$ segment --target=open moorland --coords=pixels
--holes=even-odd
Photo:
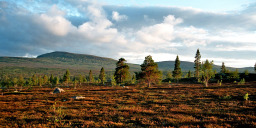
[[[133,86],[120,87],[98,86],[93,86],[83,85],[75,89],[72,87],[62,87],[66,92],[55,94],[50,94],[55,88],[43,87],[23,88],[21,92],[16,92],[12,89],[0,96],[0,127],[77,127],[164,127],[251,127],[256,127],[256,82],[250,82],[243,85],[231,84],[222,84],[222,87],[215,84],[209,84],[209,88],[199,84],[166,84],[164,83],[160,86],[153,86],[149,88],[141,88]],[[84,99],[77,100],[70,98],[74,96],[83,96]],[[249,93],[249,99],[245,100],[245,93]]]

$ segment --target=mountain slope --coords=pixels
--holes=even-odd
[[[115,69],[117,60],[116,60],[109,58],[100,57],[91,55],[79,54],[70,53],[66,52],[51,52],[53,53],[48,53],[41,55],[36,58],[32,58],[12,57],[0,57],[0,72],[5,73],[12,74],[21,73],[19,74],[26,73],[31,74],[35,73],[50,74],[48,73],[55,74],[63,74],[63,72],[67,69],[71,70],[71,73],[76,74],[86,74],[91,70],[95,72],[95,73],[99,72],[102,67],[107,71],[114,71]],[[139,65],[133,64],[128,64],[130,67],[130,71],[139,71],[140,69]]]
[[[163,61],[161,62],[157,62],[158,64],[159,69],[163,71],[171,70],[175,69],[174,68],[175,61]],[[194,64],[193,62],[181,61],[180,62],[180,66],[183,72],[184,71],[194,71]],[[241,72],[245,72],[243,71],[248,70],[250,72],[254,72],[254,71],[253,67],[237,68],[227,67],[225,67],[229,70],[233,71],[237,69]],[[215,65],[213,65],[213,70],[216,70],[218,73],[221,69],[221,66]]]
[[[41,55],[36,58],[9,57],[0,57],[0,73],[5,74],[10,74],[14,75],[19,74],[27,74],[29,75],[37,73],[42,74],[49,74],[62,75],[66,69],[70,70],[72,74],[76,75],[81,74],[88,74],[90,69],[96,74],[98,74],[101,68],[104,67],[105,71],[109,72],[113,72],[115,69],[117,60],[109,58],[94,56],[93,55],[79,54],[64,52],[51,52],[53,53],[48,53]],[[174,69],[174,61],[165,61],[161,62],[157,62],[160,70],[165,71]],[[187,71],[189,70],[194,71],[194,63],[192,62],[181,61],[181,65],[182,71]],[[128,64],[131,72],[135,72],[140,71],[140,65],[136,64]],[[246,69],[253,73],[253,67],[248,67],[250,68],[245,68],[239,69],[241,73]],[[213,65],[217,72],[220,70],[220,66]],[[236,70],[233,68],[227,68],[230,70]]]

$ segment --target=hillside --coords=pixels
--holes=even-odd
[[[9,57],[0,57],[0,73],[5,74],[10,74],[14,75],[21,74],[25,74],[30,75],[38,73],[41,74],[51,74],[60,75],[64,73],[66,69],[69,69],[73,75],[82,74],[88,75],[89,70],[92,70],[96,75],[100,71],[101,67],[104,67],[106,72],[112,73],[115,69],[117,60],[109,58],[94,56],[93,55],[79,54],[64,52],[60,52],[56,52],[48,53],[40,55],[36,58]],[[165,71],[169,70],[173,70],[174,66],[174,61],[165,61],[161,62],[157,62],[160,70]],[[182,71],[194,70],[194,63],[192,62],[181,61],[181,65]],[[136,64],[128,64],[131,72],[135,72],[140,71],[140,65]],[[253,73],[253,68],[244,68],[239,69],[242,73],[246,69]],[[220,66],[213,65],[217,72],[220,70]],[[233,68],[227,68],[231,70],[236,70]]]
[[[175,69],[174,68],[175,61],[163,61],[161,62],[157,62],[158,64],[159,69],[163,71],[171,70]],[[190,71],[188,70],[194,71],[194,64],[193,62],[181,61],[180,62],[180,66],[183,72],[184,71]],[[245,72],[243,71],[248,70],[250,72],[254,72],[254,71],[253,67],[239,68],[225,67],[229,70],[233,71],[237,69],[241,72]],[[221,66],[215,65],[213,65],[213,70],[216,70],[218,72],[221,70]]]
[[[52,74],[59,75],[64,73],[66,69],[70,70],[72,74],[76,75],[77,74],[88,74],[90,70],[95,71],[93,72],[97,74],[103,66],[107,72],[113,72],[115,69],[117,60],[116,60],[109,58],[100,57],[91,55],[81,54],[77,54],[65,52],[51,52],[53,53],[48,53],[41,55],[40,54],[37,58],[33,58],[11,57],[0,57],[0,72],[4,73],[5,74],[27,74],[29,75],[37,73],[41,74]],[[130,70],[133,71],[139,71],[139,65],[131,64],[127,64],[130,66]]]

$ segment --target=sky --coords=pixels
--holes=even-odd
[[[256,61],[256,0],[168,0],[76,0],[0,0],[0,56],[31,57],[35,57],[42,54],[57,51],[63,51],[84,54],[88,54],[116,59],[123,57],[130,63],[141,64],[147,55],[151,55],[156,62],[175,60],[177,54],[181,61],[189,61],[193,62],[195,58],[196,50],[199,49],[202,57],[201,61],[209,60],[213,60],[215,64],[220,65],[223,61],[227,67],[253,67]]]

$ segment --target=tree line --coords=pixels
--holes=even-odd
[[[163,73],[158,70],[158,65],[154,61],[150,55],[145,57],[145,59],[141,65],[141,71],[130,74],[129,67],[124,58],[120,58],[117,62],[114,74],[106,78],[106,74],[103,66],[97,78],[93,74],[92,70],[90,70],[88,76],[78,75],[80,76],[71,76],[70,71],[67,69],[63,76],[56,76],[50,75],[50,77],[46,75],[35,75],[35,74],[30,77],[25,79],[21,74],[18,78],[2,74],[0,77],[0,81],[2,89],[9,89],[9,87],[13,86],[17,92],[18,88],[21,90],[23,86],[31,87],[34,86],[41,86],[45,85],[54,86],[61,84],[68,86],[73,84],[74,87],[81,86],[82,84],[93,85],[98,85],[123,86],[126,84],[138,84],[145,85],[149,87],[153,84],[159,84],[163,81],[171,83],[173,81],[178,82],[183,78],[191,78],[198,83],[202,83],[207,87],[210,80],[214,78],[221,82],[227,80],[240,80],[240,76],[238,70],[233,71],[229,71],[225,66],[224,61],[222,64],[221,69],[219,73],[213,70],[213,61],[206,60],[201,62],[201,55],[199,49],[197,49],[195,57],[194,66],[194,72],[188,71],[186,75],[183,77],[182,70],[180,67],[180,63],[179,56],[176,57],[173,71],[166,74],[166,78],[163,80]],[[244,71],[244,76],[246,76],[250,73],[248,71]],[[254,68],[256,73],[256,62]]]

